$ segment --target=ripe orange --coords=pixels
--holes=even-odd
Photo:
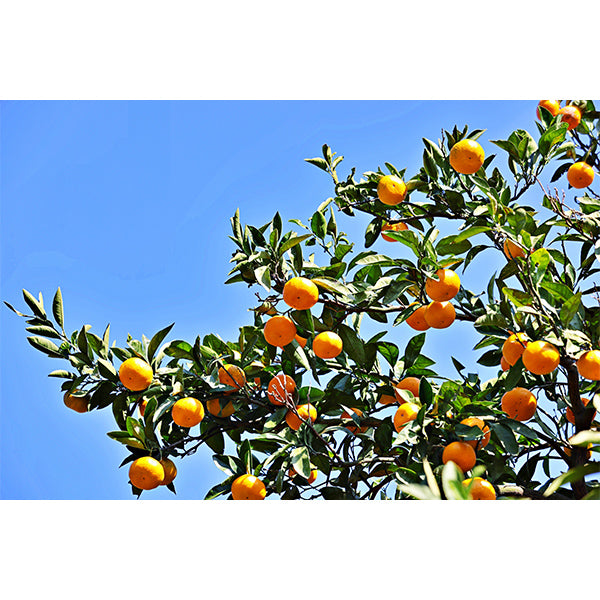
[[[437,329],[441,329],[449,327],[454,322],[456,315],[454,307],[449,301],[442,302],[432,301],[426,308],[426,310],[424,314],[425,320],[429,326]]]
[[[453,169],[459,173],[464,174],[473,174],[477,172],[483,164],[485,156],[484,150],[479,143],[474,140],[464,139],[454,144],[450,152],[449,161]]]
[[[153,377],[153,372],[151,367],[147,362],[142,359],[137,357],[126,359],[121,365],[119,371],[119,378],[122,384],[128,389],[132,391],[141,391],[147,389],[152,381]]]
[[[406,377],[393,386],[398,390],[403,389],[411,392],[415,398],[419,399],[420,378],[414,377]],[[399,394],[396,394],[396,399],[399,404],[406,403]]]
[[[501,358],[500,364],[502,371],[507,371],[509,370],[511,365],[508,363],[504,357],[503,355]]]
[[[459,290],[461,285],[459,276],[452,269],[440,269],[435,272],[439,280],[428,278],[425,285],[425,291],[428,297],[432,300],[441,302],[449,300],[455,297]]]
[[[396,240],[389,236],[384,233],[386,231],[404,231],[408,229],[408,227],[405,223],[401,222],[394,223],[384,223],[381,229],[381,237],[385,240],[389,242],[396,242]]]
[[[485,424],[483,420],[476,417],[467,417],[461,421],[461,425],[462,424],[472,427],[478,427],[484,434],[483,438],[476,440],[464,440],[464,442],[470,445],[476,450],[484,448],[489,443],[491,434],[489,427]]]
[[[397,432],[401,430],[405,424],[416,419],[420,408],[416,403],[405,402],[399,407],[394,415],[393,420],[394,426]]]
[[[298,342],[299,345],[303,348],[305,347],[307,342],[307,338],[301,337],[301,336],[297,334],[294,339]]]
[[[584,162],[580,161],[575,163],[570,166],[567,172],[567,178],[571,186],[577,189],[581,189],[590,186],[594,179],[595,174],[593,167]]]
[[[177,469],[173,461],[168,458],[164,458],[159,461],[163,467],[164,471],[164,479],[160,485],[166,486],[173,482],[176,477],[177,473]]]
[[[407,190],[405,183],[398,177],[390,175],[385,175],[379,179],[377,190],[379,200],[384,204],[392,206],[396,205],[403,201],[406,196]]]
[[[591,380],[596,381],[600,380],[600,350],[589,350],[591,351],[584,352],[577,361],[577,368],[581,377]]]
[[[255,476],[250,474],[245,474],[235,479],[232,484],[231,490],[232,498],[235,500],[264,500],[266,493],[266,488],[263,482]]]
[[[476,477],[474,478],[470,478],[463,480],[462,484],[467,488],[472,481],[473,483],[470,489],[471,500],[496,500],[496,495],[495,490],[492,484],[488,481],[480,477]]]
[[[538,107],[541,106],[549,110],[552,115],[555,116],[557,115],[560,109],[560,102],[556,100],[542,100],[538,102]],[[538,119],[541,119],[540,114],[539,108],[536,108],[536,112]]]
[[[516,387],[511,390],[506,392],[502,397],[501,402],[501,409],[512,419],[523,422],[532,418],[536,411],[537,405],[537,401],[534,395],[527,389],[520,387]]]
[[[553,345],[544,341],[536,341],[528,344],[523,353],[522,358],[523,363],[526,369],[532,373],[538,375],[549,374],[557,368],[560,362],[560,355],[558,349]]]
[[[131,465],[129,471],[129,480],[135,487],[144,490],[150,490],[159,486],[165,478],[165,472],[163,466],[159,461],[149,456],[145,456],[135,460]]]
[[[293,394],[296,389],[296,385],[294,379],[290,376],[286,374],[279,374],[271,379],[268,385],[267,391],[267,395],[270,402],[275,405],[282,405],[291,403],[293,398]]]
[[[312,484],[316,479],[319,472],[315,469],[311,469],[310,475],[307,480],[308,484]],[[300,475],[294,470],[293,466],[292,468],[290,468],[288,472],[288,476],[293,479],[296,475]]]
[[[378,402],[384,405],[389,405],[394,404],[398,401],[395,395],[394,396],[387,394],[382,394],[379,398]]]
[[[309,420],[313,423],[317,420],[317,410],[312,404],[308,403],[297,407],[298,416],[291,411],[287,412],[285,419],[290,428],[296,431],[300,428],[301,424]]]
[[[297,332],[295,324],[288,317],[281,315],[276,315],[278,316],[271,317],[264,326],[264,337],[268,344],[279,347],[283,347],[291,342],[295,337]]]
[[[455,463],[464,473],[472,469],[476,463],[476,453],[472,446],[464,442],[455,441],[447,445],[444,449],[442,455],[442,461],[445,464],[451,461]]]
[[[218,378],[220,383],[240,390],[246,383],[246,377],[243,369],[236,365],[225,365],[219,368],[218,373]],[[233,392],[225,392],[229,394]]]
[[[427,306],[422,306],[417,309],[406,319],[406,323],[415,330],[420,331],[425,331],[430,327],[425,319],[425,313],[427,309]]]
[[[179,426],[188,428],[199,424],[204,419],[204,409],[202,403],[196,399],[191,397],[187,397],[176,401],[171,410],[173,421]]]
[[[335,358],[342,352],[343,346],[342,339],[335,332],[327,331],[319,334],[313,339],[312,349],[316,356],[324,359]]]
[[[562,116],[562,121],[568,123],[568,130],[572,130],[578,126],[581,120],[581,111],[576,107],[571,105],[567,105],[559,110],[558,114]]]
[[[361,426],[359,427],[355,425],[350,414],[344,410],[340,417],[343,421],[347,420],[351,421],[348,424],[344,423],[344,426],[349,430],[356,435],[358,433],[365,433],[369,427],[365,426]],[[353,413],[362,418],[363,412],[359,409],[350,407]]]
[[[66,406],[74,411],[79,413],[83,413],[88,412],[89,404],[89,398],[87,395],[83,396],[78,396],[72,395],[81,391],[79,390],[75,390],[69,394],[69,392],[65,393],[63,401]]]
[[[206,407],[209,413],[214,416],[222,418],[226,418],[232,415],[235,411],[232,401],[227,402],[224,407],[221,408],[219,397],[209,399],[206,403]]]
[[[317,285],[309,279],[302,277],[293,277],[285,283],[283,291],[283,300],[289,306],[297,310],[307,310],[314,306],[317,302],[319,297],[319,293]]]
[[[571,408],[567,406],[565,417],[566,415],[566,420],[572,424],[575,424],[575,417],[573,412]],[[581,400],[584,406],[587,406],[590,401],[590,399],[586,398],[581,398]],[[595,418],[596,414],[596,411],[594,411],[594,416],[591,418]]]
[[[526,334],[522,332],[512,334],[507,338],[502,347],[502,355],[507,364],[513,367],[522,355],[528,343]]]
[[[503,251],[508,260],[514,259],[518,257],[525,257],[525,252],[521,247],[511,240],[507,238],[504,242],[503,247]]]

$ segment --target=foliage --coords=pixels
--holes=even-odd
[[[215,335],[165,342],[172,324],[149,338],[127,339],[125,348],[111,343],[109,325],[100,337],[86,325],[67,336],[60,287],[47,314],[42,297],[22,291],[30,315],[9,308],[26,319],[29,343],[44,354],[68,361],[70,368],[49,373],[63,380],[62,392],[80,391],[89,397],[89,410],[111,409],[117,428],[107,434],[129,452],[122,465],[148,454],[156,458],[190,456],[204,443],[214,451],[214,464],[225,473],[223,482],[204,494],[207,499],[230,494],[232,480],[246,472],[260,476],[269,493],[285,499],[468,498],[460,468],[442,462],[442,449],[452,441],[482,439],[483,431],[460,423],[468,416],[480,417],[491,428],[490,444],[478,450],[474,476],[481,475],[494,484],[499,497],[598,498],[599,482],[584,479],[600,469],[588,455],[586,445],[592,443],[592,457],[600,447],[593,406],[600,410],[599,384],[579,378],[575,360],[586,350],[599,347],[600,311],[594,278],[600,270],[600,197],[590,189],[574,197],[575,207],[568,206],[565,193],[546,191],[538,181],[547,168],[554,169],[551,182],[559,180],[573,162],[583,160],[599,170],[600,115],[591,101],[574,103],[584,109],[581,124],[573,130],[542,107],[536,136],[520,129],[506,139],[491,141],[504,156],[488,155],[478,173],[461,176],[448,163],[449,150],[459,139],[479,139],[485,131],[453,128],[435,142],[424,138],[423,167],[407,181],[408,196],[393,208],[377,200],[377,181],[386,173],[405,180],[405,171],[389,163],[356,179],[354,167],[344,180],[337,172],[343,159],[325,145],[321,157],[306,160],[331,176],[335,192],[305,222],[292,218],[293,229],[285,228],[279,213],[261,227],[242,223],[238,209],[232,219],[233,267],[226,283],[244,283],[259,290],[253,322],[240,328],[238,340],[226,341]],[[481,337],[475,348],[480,365],[498,366],[505,339],[516,330],[554,344],[561,353],[560,368],[547,375],[532,375],[520,359],[508,370],[485,382],[453,358],[459,378],[440,377],[431,367],[435,363],[421,352],[426,335],[435,335],[435,329],[414,334],[403,349],[386,338],[391,327],[401,326],[415,309],[429,303],[424,284],[439,268],[466,269],[480,253],[502,252],[507,238],[525,249],[525,257],[507,261],[499,273],[492,274],[483,293],[463,288],[453,300],[457,320],[469,321]],[[182,394],[206,402],[217,397],[222,408],[231,400],[236,411],[227,419],[207,414],[198,427],[187,429],[173,423],[170,408]],[[396,432],[389,406],[379,403],[381,394],[394,395],[394,384],[408,376],[422,378],[418,398],[405,391],[399,395],[418,404],[418,417]],[[536,393],[539,408],[528,425],[508,418],[499,405],[503,393],[519,385]],[[310,310],[292,310],[281,301],[284,283],[295,275],[311,279],[319,288],[319,302]],[[307,345],[295,341],[281,349],[267,344],[261,331],[273,312],[290,316]],[[119,382],[118,363],[135,356],[145,359],[155,372],[151,386],[140,392],[130,392]],[[297,385],[293,404],[275,407],[267,397],[267,383],[280,372],[291,376]],[[343,352],[334,359],[320,359],[311,351],[311,341],[320,331],[336,331],[343,340]],[[286,424],[285,413],[308,401],[317,408],[319,418],[295,431]],[[368,214],[363,248],[338,228],[339,213],[353,219]],[[401,220],[410,228],[386,234],[397,241],[389,255],[370,250],[386,222]],[[243,367],[247,382],[235,389],[219,382],[218,370],[227,363]],[[523,194],[539,185],[542,201],[538,209],[518,203]],[[379,325],[382,331],[366,339],[360,325],[366,317]],[[440,238],[437,225],[442,219],[457,225],[454,233]],[[352,407],[363,411],[342,422],[341,414]],[[576,414],[574,427],[564,419],[567,406]],[[315,467],[319,478],[309,486],[307,479]],[[588,409],[583,408],[581,396],[594,398]],[[495,166],[505,158],[510,175]],[[147,400],[143,418],[135,409]]]

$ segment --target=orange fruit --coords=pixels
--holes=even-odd
[[[516,387],[511,390],[506,392],[502,397],[501,402],[501,409],[512,419],[523,422],[532,418],[536,411],[537,405],[537,401],[534,395],[527,389],[520,387]]]
[[[522,358],[523,363],[526,369],[532,373],[538,375],[549,374],[557,368],[560,362],[560,355],[558,349],[553,345],[544,341],[536,341],[528,344],[523,353]]]
[[[398,390],[403,389],[411,392],[415,398],[419,399],[420,378],[414,377],[406,377],[393,386]],[[405,402],[400,395],[396,394],[396,399],[399,404],[403,404]]]
[[[514,333],[507,338],[502,347],[502,356],[508,365],[514,366],[523,353],[528,343],[526,334],[522,332]]]
[[[126,359],[121,365],[119,371],[119,378],[122,384],[128,389],[132,391],[141,391],[147,389],[152,381],[153,377],[153,372],[151,367],[147,362],[142,359],[137,357]]]
[[[396,205],[403,201],[406,196],[407,190],[405,183],[398,177],[390,175],[385,175],[380,178],[378,183],[377,190],[379,200],[384,204],[392,206]]]
[[[575,417],[573,412],[571,408],[567,406],[565,417],[566,415],[566,420],[572,424],[575,424]],[[590,401],[588,398],[581,398],[581,400],[584,406],[587,406]],[[594,416],[591,418],[595,418],[596,414],[596,411],[594,411]]]
[[[429,326],[437,329],[441,329],[449,327],[454,322],[456,315],[454,307],[449,301],[442,302],[432,301],[426,308],[426,310],[424,314],[425,320]]]
[[[289,306],[297,310],[307,310],[314,306],[317,302],[319,297],[319,293],[317,285],[309,279],[302,277],[293,277],[285,283],[283,290],[283,300]]]
[[[384,405],[389,405],[394,404],[398,401],[395,395],[394,396],[387,394],[382,394],[379,398],[378,402]]]
[[[268,385],[267,391],[267,395],[270,402],[275,405],[282,405],[291,403],[293,398],[293,394],[296,389],[296,385],[294,379],[290,376],[286,374],[279,374],[271,379]]]
[[[444,464],[452,461],[464,472],[471,470],[476,465],[476,453],[472,446],[464,442],[456,441],[447,445],[444,449],[442,455],[442,460]]]
[[[435,272],[439,280],[428,278],[425,285],[425,291],[428,297],[432,300],[441,302],[449,300],[455,297],[459,290],[461,285],[459,276],[452,269],[440,269]]]
[[[133,486],[139,489],[146,490],[150,490],[159,486],[164,479],[165,475],[164,467],[159,461],[149,456],[145,456],[135,460],[131,465],[129,471],[129,479]]]
[[[511,365],[508,363],[504,357],[503,355],[501,358],[500,364],[502,371],[507,371],[509,370]]]
[[[191,397],[187,397],[176,401],[171,410],[173,421],[179,426],[188,428],[199,424],[204,419],[204,409],[202,403],[196,399]]]
[[[294,339],[298,342],[299,345],[303,348],[305,347],[307,342],[307,338],[301,337],[301,336],[297,334]]]
[[[342,352],[343,346],[342,339],[335,333],[328,330],[317,335],[313,340],[312,349],[316,356],[325,359],[335,358]]]
[[[567,178],[571,186],[577,189],[581,189],[590,186],[594,179],[595,174],[593,167],[584,162],[580,161],[575,163],[570,166],[567,172]]]
[[[578,126],[581,120],[581,111],[576,106],[567,105],[559,110],[558,114],[562,116],[562,121],[568,123],[568,130],[572,130]]]
[[[510,260],[519,257],[525,257],[525,253],[523,249],[514,242],[507,238],[504,242],[503,246],[503,250],[506,257]]]
[[[399,407],[394,415],[393,420],[394,426],[397,432],[401,430],[405,424],[416,419],[420,408],[417,404],[409,402],[405,402]]]
[[[173,482],[176,477],[177,473],[177,469],[173,461],[168,458],[164,458],[159,461],[163,467],[164,471],[164,479],[160,485],[168,485]]]
[[[287,412],[285,419],[290,428],[296,431],[300,428],[301,424],[309,420],[313,423],[317,420],[317,410],[312,404],[308,403],[297,407],[298,416],[291,411]]]
[[[281,315],[276,315],[278,316],[271,317],[264,326],[264,337],[268,344],[279,347],[282,347],[290,343],[295,337],[297,332],[295,324],[288,317]]]
[[[595,381],[600,380],[600,350],[589,350],[591,351],[584,352],[577,361],[577,369],[581,377]]]
[[[549,110],[552,115],[555,116],[557,115],[560,109],[560,102],[556,100],[540,100],[537,106],[541,106]],[[539,120],[540,118],[540,112],[538,107],[535,111]]]
[[[250,474],[245,474],[235,479],[232,484],[231,490],[232,498],[235,500],[264,500],[266,493],[266,488],[263,482],[255,476]]]
[[[386,231],[404,231],[408,229],[408,227],[405,223],[401,222],[394,223],[383,223],[381,230],[381,237],[385,240],[389,242],[396,242],[396,240],[389,236],[384,233]]]
[[[363,433],[367,431],[368,427],[364,426],[359,427],[355,425],[350,414],[344,410],[340,418],[343,420],[350,420],[349,424],[343,424],[346,428],[356,435],[358,433]],[[350,408],[354,414],[362,418],[363,413],[360,409],[356,408]]]
[[[470,490],[471,500],[496,500],[496,495],[495,490],[492,484],[488,481],[480,477],[476,477],[474,478],[470,478],[463,480],[462,484],[467,487],[473,482]]]
[[[312,484],[316,479],[319,472],[315,469],[311,469],[310,475],[307,480],[308,484]],[[296,475],[300,475],[292,468],[290,468],[288,472],[288,476],[293,479]]]
[[[233,365],[225,365],[219,368],[218,375],[219,383],[238,389],[242,388],[246,383],[246,377],[244,371],[239,366]],[[233,392],[225,392],[229,394]]]
[[[206,407],[209,413],[214,416],[222,418],[226,418],[232,415],[235,411],[232,401],[227,402],[222,408],[219,398],[210,398],[206,403]]]
[[[427,309],[427,306],[422,306],[417,309],[406,319],[406,323],[412,328],[418,331],[425,331],[430,327],[425,319],[425,313]]]
[[[69,408],[79,413],[83,413],[88,412],[89,403],[89,399],[87,395],[83,396],[78,396],[72,395],[81,391],[79,390],[74,390],[73,392],[69,392],[65,393],[64,398],[64,404]]]
[[[464,139],[455,144],[451,149],[449,157],[450,164],[455,171],[462,174],[475,174],[482,166],[484,161],[485,155],[484,151],[480,144],[474,140]]]
[[[489,427],[485,424],[483,420],[476,417],[468,417],[464,419],[459,423],[472,427],[478,427],[484,434],[483,438],[476,440],[464,440],[464,442],[470,445],[476,450],[484,448],[489,443],[491,434]]]

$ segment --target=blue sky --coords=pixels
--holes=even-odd
[[[229,239],[229,219],[239,206],[242,221],[261,226],[278,210],[285,221],[295,217],[305,221],[333,191],[327,175],[302,160],[319,154],[324,142],[346,158],[340,171],[344,176],[355,165],[359,174],[390,161],[411,176],[420,168],[423,136],[437,141],[442,128],[469,126],[487,130],[480,140],[487,154],[496,151],[489,139],[502,139],[518,127],[535,134],[535,101],[203,101],[1,102],[1,298],[23,309],[21,289],[42,293],[49,304],[58,285],[62,289],[68,333],[88,323],[99,336],[110,322],[112,340],[123,346],[128,333],[138,339],[176,322],[168,339],[189,339],[214,331],[226,339],[236,338],[238,326],[251,323],[254,291],[241,284],[224,286],[234,245]],[[127,451],[105,435],[115,426],[108,410],[81,415],[63,407],[59,381],[46,374],[67,364],[44,357],[27,344],[23,321],[3,306],[1,312],[0,498],[7,499],[130,499],[127,468],[117,468]],[[454,376],[450,354],[474,368],[476,355],[470,351],[478,338],[467,324],[457,323],[449,330],[429,333],[424,353],[437,361],[440,375]],[[207,449],[178,462],[177,499],[197,499],[223,478]],[[488,252],[484,260],[476,259],[463,278],[464,286],[480,292],[503,259]],[[337,224],[361,247],[367,218],[349,219],[339,215]],[[389,338],[403,347],[414,332],[403,325],[390,332]],[[144,494],[145,498],[165,499],[173,495],[163,488]],[[389,253],[399,252],[398,246],[378,240],[376,249]],[[478,367],[484,376],[495,372]]]

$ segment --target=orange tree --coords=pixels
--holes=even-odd
[[[537,110],[536,137],[524,130],[514,131],[507,139],[481,144],[482,130],[452,128],[435,143],[424,138],[423,166],[413,175],[389,163],[356,179],[354,168],[345,179],[337,175],[341,159],[325,144],[322,157],[307,160],[333,178],[334,195],[321,204],[306,222],[293,218],[294,230],[286,230],[279,214],[262,226],[242,225],[238,210],[232,219],[233,268],[226,283],[244,283],[257,289],[253,322],[240,328],[238,340],[225,341],[214,333],[192,341],[166,340],[172,325],[141,341],[128,337],[125,348],[111,343],[109,327],[99,337],[86,326],[67,335],[60,287],[54,296],[50,316],[41,297],[23,291],[30,315],[7,306],[26,319],[29,344],[50,357],[66,360],[70,367],[49,374],[63,380],[64,404],[79,412],[109,409],[116,426],[107,436],[124,445],[133,494],[165,485],[175,492],[176,460],[192,454],[204,443],[210,447],[225,479],[206,493],[206,498],[262,499],[271,495],[283,498],[372,499],[600,498],[600,484],[592,477],[600,468],[592,458],[600,448],[595,409],[600,408],[600,326],[599,287],[594,284],[600,253],[600,198],[590,187],[599,164],[600,115],[591,101],[541,101]],[[495,378],[483,381],[453,357],[457,379],[440,376],[422,350],[426,338],[457,320],[470,322],[481,338],[473,350],[478,363],[497,369]],[[477,255],[502,252],[504,265],[477,294],[463,287],[459,279]],[[353,218],[368,214],[363,249],[339,230],[335,213]],[[402,347],[388,339],[390,327],[401,326],[412,335]],[[552,182],[564,177],[564,191],[544,189],[540,177],[549,167]],[[388,255],[369,250],[380,235],[393,244]],[[519,203],[527,191],[541,200],[537,209]],[[452,234],[439,238],[439,222],[455,224]],[[382,331],[367,338],[363,321],[370,320]],[[491,143],[503,153],[499,158],[484,153]],[[509,169],[499,169],[503,157]]]

